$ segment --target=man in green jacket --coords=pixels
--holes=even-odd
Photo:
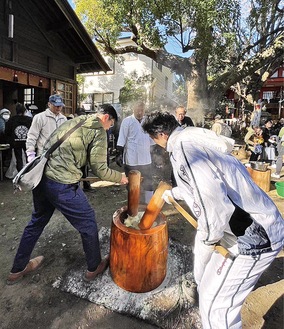
[[[45,151],[80,121],[84,121],[83,125],[73,132],[50,156],[41,182],[33,191],[33,198],[34,208],[31,220],[24,230],[12,269],[7,280],[7,284],[13,284],[19,281],[25,275],[37,269],[43,261],[43,255],[30,260],[31,254],[37,241],[53,214],[54,210],[58,209],[79,232],[81,236],[87,264],[87,270],[83,277],[84,281],[91,281],[108,267],[108,256],[103,261],[101,257],[95,213],[85,194],[80,187],[79,182],[82,175],[81,167],[89,163],[93,173],[101,179],[123,184],[127,184],[128,180],[124,174],[107,167],[107,136],[106,132],[117,120],[117,113],[111,105],[106,104],[101,106],[97,113],[93,115],[84,115],[68,121],[59,127],[51,136],[44,146]]]

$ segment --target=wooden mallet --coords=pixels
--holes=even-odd
[[[170,185],[165,182],[161,181],[149,202],[143,215],[138,226],[141,230],[145,230],[150,229],[160,212],[165,202],[162,197],[163,194],[165,190],[173,188]]]
[[[182,206],[171,197],[169,195],[169,200],[171,203],[179,213],[183,215],[193,227],[197,229],[198,224],[197,223],[197,222]],[[228,258],[232,257],[229,251],[224,247],[220,245],[215,245],[214,248],[219,253],[226,258]]]

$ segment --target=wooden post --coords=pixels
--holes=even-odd
[[[138,209],[140,197],[140,193],[141,173],[137,170],[131,170],[128,175],[128,215],[132,217],[134,217],[138,215]]]

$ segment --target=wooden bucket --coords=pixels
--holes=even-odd
[[[269,169],[263,172],[261,171],[255,170],[250,167],[247,167],[247,169],[250,175],[253,180],[263,191],[268,192],[270,191],[271,175],[271,170]]]
[[[127,205],[114,213],[111,229],[110,248],[110,271],[113,281],[120,287],[131,292],[142,293],[151,291],[158,287],[163,281],[166,275],[167,268],[168,246],[168,232],[166,218],[161,212],[155,222],[157,225],[146,230],[141,230],[127,227],[123,224],[127,216]],[[146,210],[142,205],[140,211]]]

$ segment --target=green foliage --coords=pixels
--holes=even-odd
[[[178,75],[175,77],[175,81],[173,89],[173,93],[177,104],[186,104],[187,102],[187,83],[183,75]]]
[[[124,81],[124,86],[120,91],[119,101],[122,105],[123,106],[127,105],[127,104],[137,100],[146,101],[147,97],[147,92],[145,86],[145,84],[151,82],[151,77],[150,75],[146,75],[139,77],[138,76],[137,72],[134,71],[130,76],[125,78]]]
[[[83,88],[83,86],[85,82],[85,76],[80,74],[77,74],[76,78],[78,87],[78,90],[82,90]],[[83,93],[78,93],[77,106],[78,107],[80,107],[81,102],[85,99],[87,95]]]
[[[279,0],[187,0],[174,1],[170,0],[159,1],[155,0],[75,0],[76,12],[85,25],[90,34],[95,38],[97,45],[107,53],[113,55],[118,55],[128,52],[134,52],[143,54],[169,67],[178,74],[183,74],[187,80],[198,79],[196,91],[203,99],[207,93],[207,99],[217,98],[223,95],[227,89],[237,83],[254,81],[250,88],[256,90],[260,88],[262,71],[271,72],[283,62],[283,36],[284,26],[283,3]],[[119,47],[117,41],[122,31],[131,33],[135,46]],[[166,49],[166,45],[170,40],[176,54],[169,53]]]
[[[86,80],[84,75],[78,74],[77,77],[76,81],[77,80],[78,87],[80,90],[83,85],[84,85],[85,81]]]
[[[168,37],[172,37],[177,42],[184,52],[190,49],[201,49],[206,56],[214,45],[212,35],[213,26],[217,26],[217,30],[222,32],[225,28],[229,34],[229,27],[226,23],[231,14],[233,8],[231,0],[213,0],[201,1],[197,0],[191,1],[186,0],[176,1],[171,0],[163,1],[156,1],[150,0],[146,1],[108,0],[75,0],[77,14],[84,23],[89,32],[95,37],[98,42],[108,47],[115,47],[118,36],[122,31],[127,32],[132,32],[134,36],[138,46],[146,46],[151,49],[162,49],[168,41]]]

